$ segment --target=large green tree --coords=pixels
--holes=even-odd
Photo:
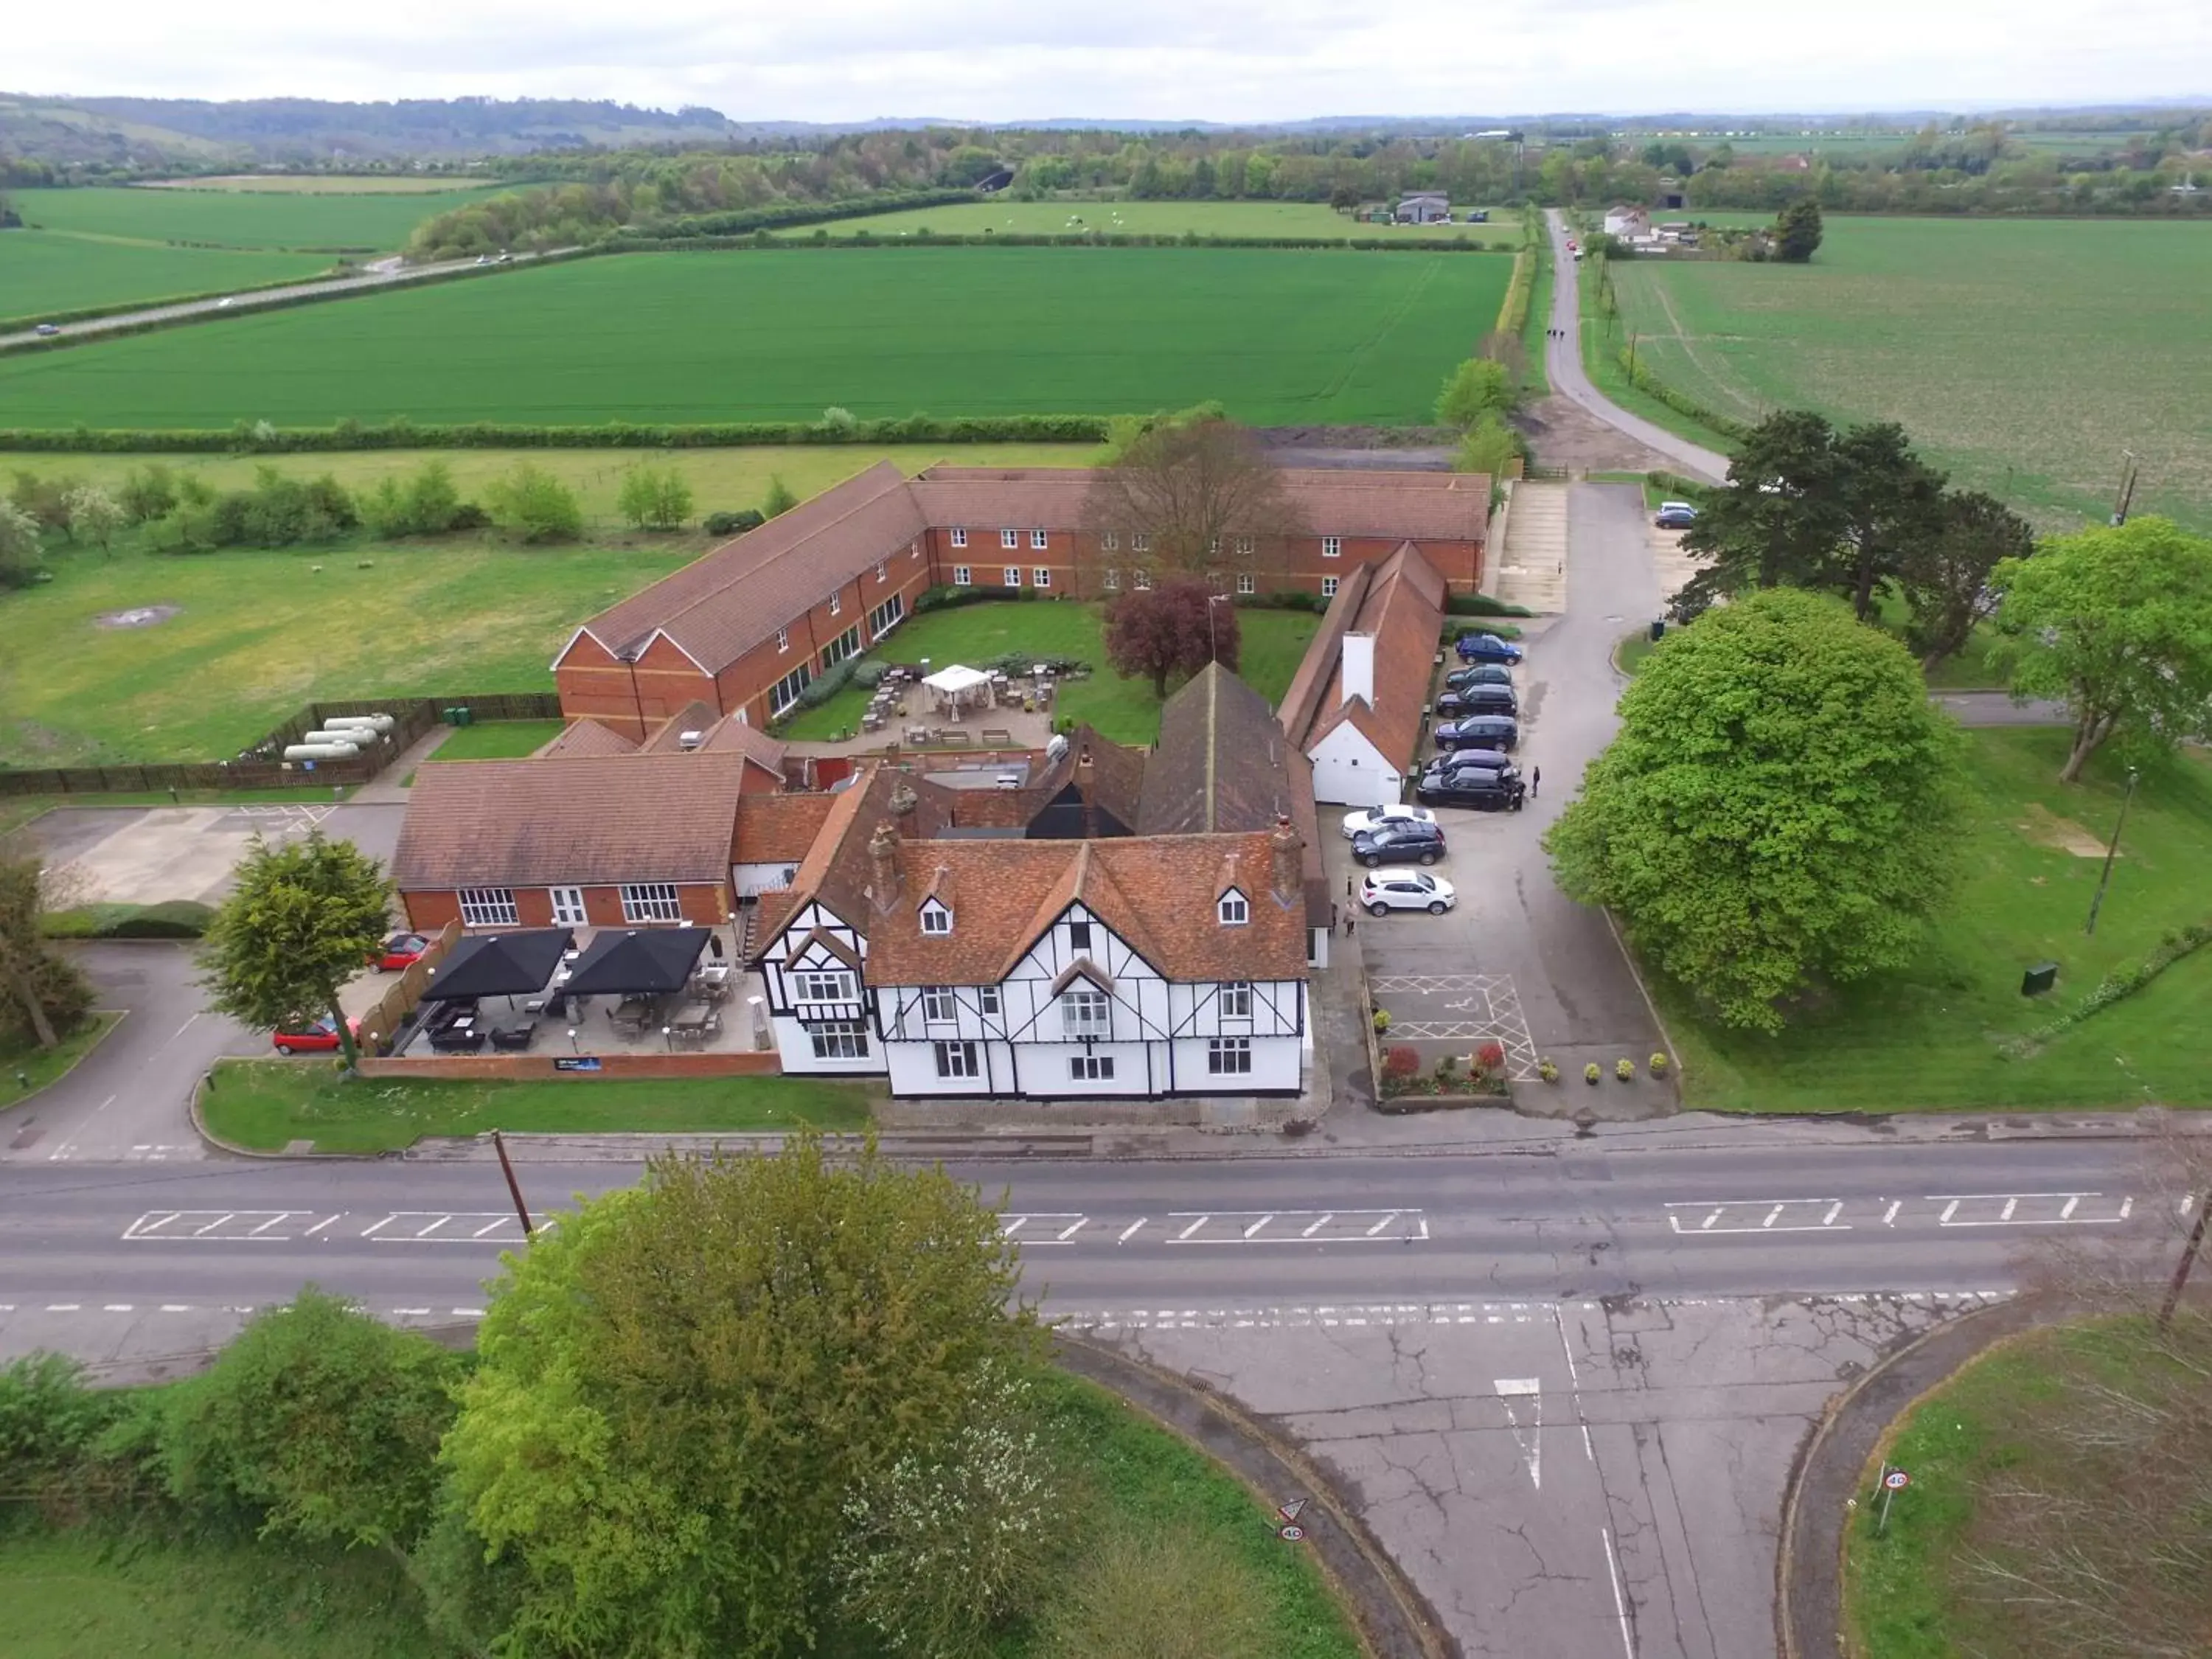
[[[2185,738],[2212,734],[2212,538],[2186,533],[2168,520],[2154,517],[2048,539],[2032,560],[2006,559],[1992,573],[1991,582],[2004,595],[1996,618],[2015,696],[2063,699],[2074,716],[2073,742],[2060,781],[2074,782],[2092,755],[2114,738],[2136,753],[2168,749]]]
[[[2025,559],[2035,551],[2032,526],[1995,499],[1978,491],[1947,493],[1941,502],[1941,524],[1936,534],[1916,547],[1905,562],[1898,580],[1911,610],[1905,636],[1927,672],[1965,647],[1977,625],[1996,613],[2001,596],[1990,580],[1997,566],[2006,559]]]
[[[1262,551],[1302,528],[1297,509],[1254,434],[1201,408],[1159,419],[1133,436],[1108,464],[1095,469],[1081,508],[1082,526],[1099,535],[1104,546],[1127,550],[1119,555],[1101,554],[1103,560],[1201,576],[1256,569]]]
[[[833,1159],[807,1137],[773,1158],[656,1162],[647,1185],[586,1202],[510,1264],[480,1332],[480,1358],[441,1455],[449,1479],[446,1538],[425,1554],[434,1610],[500,1601],[490,1623],[511,1651],[582,1656],[775,1655],[805,1649],[835,1626],[855,1503],[882,1491],[906,1460],[953,1448],[1006,1365],[1036,1352],[1039,1332],[1027,1311],[1010,1309],[1018,1261],[992,1211],[939,1170],[900,1169],[869,1149]]]
[[[303,840],[273,846],[256,836],[238,868],[234,890],[210,921],[201,957],[211,1006],[251,1024],[273,1028],[297,1018],[328,1016],[335,1021],[347,1065],[356,1059],[356,1046],[337,994],[382,939],[389,925],[390,884],[380,864],[349,842],[328,840],[318,829]]]
[[[1614,909],[1646,958],[1692,990],[1729,1024],[1779,1030],[1794,998],[1826,982],[1846,981],[1906,962],[1950,894],[1960,741],[1948,718],[1930,707],[1917,667],[1901,646],[1827,597],[1784,589],[1759,592],[1710,612],[1656,650],[1620,702],[1621,729],[1545,840],[1562,887],[1575,898]]]
[[[92,988],[75,963],[52,947],[41,934],[41,918],[47,910],[60,908],[52,880],[38,856],[0,845],[0,1043],[10,1044],[27,1037],[41,1048],[51,1048],[82,1022],[94,1000]]]
[[[1804,196],[1781,208],[1774,225],[1774,259],[1785,263],[1808,263],[1823,240],[1824,229],[1821,209],[1816,198]]]
[[[1439,392],[1435,414],[1440,423],[1465,433],[1486,416],[1503,416],[1511,410],[1517,398],[1513,374],[1504,362],[1480,356],[1461,362],[1448,377]]]

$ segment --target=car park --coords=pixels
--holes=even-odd
[[[335,1052],[342,1047],[335,1021],[327,1016],[312,1022],[293,1022],[279,1027],[272,1034],[272,1045],[276,1054],[288,1057],[301,1053]],[[358,1020],[348,1019],[348,1031],[358,1035]]]
[[[1422,771],[1421,781],[1440,779],[1468,769],[1480,769],[1509,771],[1517,777],[1519,774],[1508,756],[1500,750],[1483,748],[1462,748],[1434,757]]]
[[[1461,635],[1455,641],[1455,649],[1462,663],[1484,662],[1516,664],[1522,660],[1524,653],[1522,647],[1493,634],[1479,632]]]
[[[1427,866],[1435,863],[1446,851],[1444,833],[1431,817],[1423,820],[1402,819],[1358,834],[1352,841],[1352,855],[1357,863],[1372,868],[1394,861],[1411,861]]]
[[[1462,667],[1448,672],[1444,680],[1445,690],[1456,691],[1470,684],[1511,684],[1510,669],[1500,664],[1481,663]]]
[[[1433,815],[1418,805],[1396,803],[1388,803],[1376,807],[1358,810],[1346,814],[1342,822],[1342,833],[1346,839],[1354,838],[1360,831],[1377,828],[1387,823],[1410,820],[1433,823]]]
[[[1395,909],[1421,909],[1440,916],[1456,904],[1456,893],[1449,880],[1412,868],[1390,868],[1374,871],[1363,879],[1359,890],[1360,902],[1373,915],[1382,917]]]
[[[1669,501],[1661,503],[1654,521],[1659,528],[1686,529],[1694,525],[1698,516],[1697,509],[1689,503],[1677,501]]]
[[[400,971],[411,965],[422,956],[428,947],[429,941],[422,935],[411,933],[398,933],[390,936],[378,950],[371,953],[368,959],[370,967],[378,973]]]
[[[1471,768],[1449,773],[1433,781],[1425,775],[1416,791],[1423,804],[1486,811],[1519,810],[1525,797],[1525,786],[1516,771]]]
[[[1492,714],[1473,714],[1437,725],[1431,733],[1439,750],[1447,751],[1465,748],[1481,748],[1509,752],[1517,747],[1518,728],[1513,718]]]
[[[1454,720],[1472,714],[1517,715],[1517,696],[1510,686],[1484,684],[1470,685],[1439,695],[1435,705],[1436,714],[1441,719]]]

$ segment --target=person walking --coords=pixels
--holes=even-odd
[[[1356,912],[1348,912],[1344,918],[1344,931],[1346,938],[1349,939],[1353,936],[1356,920]]]
[[[1540,793],[1541,774],[1540,766],[1532,767],[1528,793],[1533,799]]]

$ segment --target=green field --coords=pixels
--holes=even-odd
[[[481,191],[456,191],[427,202],[420,194],[132,188],[27,189],[9,193],[27,227],[88,237],[123,239],[140,242],[190,244],[240,249],[392,252],[404,246],[415,226],[434,213],[461,205]]]
[[[1625,325],[1639,334],[1639,355],[1671,385],[1723,414],[1749,420],[1774,407],[1811,406],[1840,418],[1897,420],[1962,483],[1992,491],[2053,527],[2109,513],[2124,449],[2141,458],[2136,512],[2162,512],[2198,526],[2212,518],[2212,226],[2131,221],[2009,221],[1836,217],[1814,263],[1806,268],[1735,262],[1621,262],[1613,270]]]
[[[1726,1030],[1698,1018],[1682,989],[1656,976],[1650,986],[1680,1054],[1686,1103],[1698,1109],[1784,1112],[2212,1106],[2212,1077],[2203,1066],[2202,1034],[2212,1027],[2212,947],[2185,957],[2141,990],[2066,1030],[2024,1058],[2007,1058],[2000,1047],[2079,1004],[2109,972],[2143,959],[2172,928],[2212,921],[2212,760],[2193,755],[2145,768],[2094,936],[2082,931],[2122,793],[2122,768],[2109,756],[2093,762],[2086,784],[2068,788],[2055,782],[2070,735],[2063,728],[2011,728],[1969,732],[1969,813],[1957,900],[1918,962],[1844,990],[1775,1037]],[[2033,1000],[2019,994],[2022,969],[2045,960],[2061,965],[2057,990]]]
[[[884,648],[869,653],[874,659],[913,663],[926,658],[937,665],[983,663],[1015,651],[1086,661],[1097,670],[1091,677],[1063,683],[1053,712],[1095,727],[1103,737],[1122,743],[1148,744],[1158,738],[1160,706],[1148,680],[1126,678],[1106,666],[1100,605],[1065,601],[1025,601],[962,606],[925,614],[902,626]],[[1239,675],[1273,702],[1280,700],[1320,621],[1317,612],[1239,609],[1243,649]],[[822,740],[856,732],[870,694],[855,684],[798,715],[780,733],[789,738]]]
[[[420,197],[487,187],[483,180],[435,175],[301,173],[297,174],[246,173],[203,176],[152,182],[142,187],[181,191],[210,191],[233,192],[329,195],[404,195]]]
[[[1134,201],[1068,200],[1038,202],[990,201],[877,214],[779,233],[788,239],[811,239],[819,228],[832,238],[844,238],[863,230],[884,238],[926,228],[939,234],[1071,235],[1087,233],[1236,237],[1352,238],[1388,237],[1413,240],[1462,238],[1482,243],[1516,241],[1519,234],[1518,217],[1494,210],[1489,224],[1452,223],[1425,226],[1360,223],[1321,203],[1218,201]]]
[[[228,427],[240,419],[316,426],[343,418],[568,422],[817,419],[830,405],[866,416],[1134,412],[1220,398],[1234,417],[1255,423],[1403,423],[1425,418],[1443,375],[1492,325],[1511,267],[1507,257],[1191,249],[961,249],[623,255],[515,271],[498,280],[421,287],[0,360],[0,427]]]
[[[331,266],[329,256],[252,251],[180,248],[150,243],[125,242],[58,233],[15,229],[0,234],[0,332],[10,321],[28,322],[52,314],[137,302],[150,304],[316,276]]]

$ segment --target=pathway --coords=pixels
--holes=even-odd
[[[1495,597],[1503,602],[1520,605],[1540,614],[1557,614],[1565,608],[1569,503],[1569,488],[1565,483],[1522,479],[1506,485],[1510,494]]]

